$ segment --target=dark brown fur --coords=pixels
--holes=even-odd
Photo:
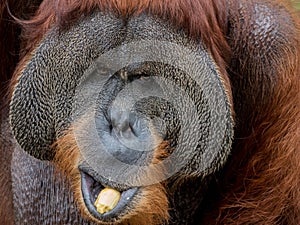
[[[12,194],[11,189],[12,191],[11,176],[11,168],[10,163],[12,159],[13,139],[10,135],[3,131],[8,129],[7,126],[3,126],[1,123],[0,128],[0,172],[0,199],[1,197],[0,204],[0,220],[1,224],[5,224],[8,225],[12,224],[13,220],[13,213]],[[3,135],[6,134],[5,136]]]
[[[27,19],[36,10],[39,0],[27,2],[26,0],[22,1],[16,1],[8,0],[0,2],[0,200],[0,223],[2,224],[9,225],[13,223],[13,209],[12,202],[10,164],[12,157],[13,139],[8,131],[8,127],[6,122],[7,118],[7,104],[5,104],[7,100],[7,92],[12,74],[20,58],[19,55],[21,43],[20,39],[21,27],[10,15],[11,13],[20,18]],[[9,6],[9,9],[6,7]]]
[[[285,0],[264,1],[241,1],[231,0],[228,5],[225,0],[197,0],[193,1],[175,0],[146,0],[142,1],[132,0],[98,0],[76,1],[62,1],[44,0],[35,17],[30,20],[22,23],[25,30],[26,53],[32,51],[51,26],[58,26],[65,29],[81,15],[89,13],[95,8],[99,7],[103,10],[113,11],[123,17],[144,12],[148,12],[168,20],[179,28],[183,28],[194,38],[201,38],[216,61],[222,73],[227,90],[231,94],[231,83],[233,87],[233,103],[237,119],[236,123],[235,140],[232,155],[224,169],[219,183],[215,185],[216,192],[212,193],[211,207],[205,218],[206,224],[300,224],[300,95],[300,43],[299,19]],[[245,25],[237,21],[236,30],[227,39],[229,19],[229,13],[233,20],[238,18],[238,2],[242,2],[251,8],[255,2],[262,2],[270,7],[275,7],[275,12],[284,13],[290,17],[294,24],[284,27],[289,33],[284,34],[287,41],[272,52],[264,52],[267,43],[260,43],[259,49],[264,54],[258,55],[258,49],[249,39],[251,11],[244,11]],[[1,47],[1,72],[0,77],[2,84],[9,78],[17,57],[7,54],[11,51],[17,51],[16,42],[10,39],[13,43]],[[11,85],[11,89],[27,60],[24,58],[17,68]],[[16,29],[12,27],[11,33],[1,34],[1,41],[14,36]],[[65,149],[69,145],[75,147],[70,140],[61,139]],[[2,16],[8,17],[1,2]],[[1,21],[1,29],[8,24]],[[287,17],[283,15],[278,22]],[[143,219],[141,224],[145,222],[152,223]],[[283,27],[286,21],[281,21]],[[74,164],[69,166],[74,169]],[[162,197],[157,201],[163,201]]]
[[[0,66],[0,98],[2,99],[6,92],[8,85],[9,81],[18,61],[19,61],[20,57],[19,53],[20,53],[21,40],[20,38],[21,30],[21,26],[13,18],[10,14],[11,14],[18,18],[23,19],[28,19],[36,10],[39,4],[40,0],[29,1],[23,0],[19,1],[5,0],[0,2],[0,36],[1,40],[0,45]]]

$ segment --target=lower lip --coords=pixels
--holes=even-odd
[[[87,175],[83,172],[81,172],[81,189],[84,201],[86,206],[91,214],[100,221],[107,222],[115,221],[115,219],[119,217],[126,209],[133,199],[137,193],[139,189],[140,188],[134,188],[126,190],[121,193],[121,197],[118,203],[115,208],[108,212],[103,214],[98,213],[95,207],[93,202],[91,200],[90,192],[89,192],[85,177]]]

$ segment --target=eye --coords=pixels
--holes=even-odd
[[[128,77],[129,82],[132,82],[138,80],[142,82],[145,82],[150,80],[151,78],[152,77],[148,74],[144,73],[140,73],[138,74],[133,74]]]

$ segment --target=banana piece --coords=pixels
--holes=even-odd
[[[102,214],[103,214],[112,210],[118,203],[120,199],[121,195],[122,194],[118,191],[114,189],[110,188],[104,188],[99,194],[94,204],[94,205],[99,213]]]

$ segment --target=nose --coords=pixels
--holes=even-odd
[[[136,122],[137,120],[137,116],[136,114],[129,111],[124,111],[116,109],[112,109],[111,112],[111,128],[114,133],[119,137],[123,139],[127,139],[128,140],[136,138],[138,133],[136,132],[137,126]]]
[[[156,143],[155,144],[156,137],[152,130],[150,125],[151,121],[146,119],[146,117],[139,113],[123,107],[119,105],[109,108],[105,114],[99,113],[96,122],[97,128],[99,136],[103,145],[103,150],[124,163],[131,165],[139,165],[140,163],[144,165],[146,161],[152,159],[153,150],[155,149]]]

